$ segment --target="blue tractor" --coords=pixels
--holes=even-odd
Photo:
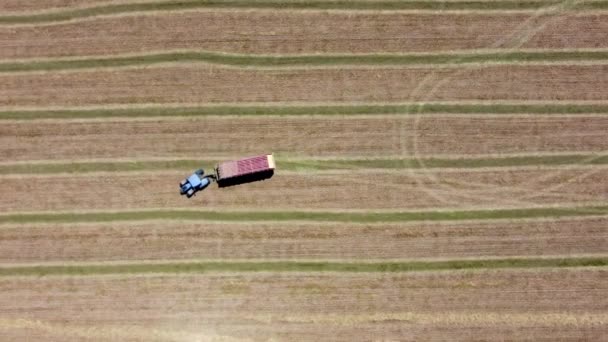
[[[211,184],[215,179],[215,175],[210,175],[204,176],[204,169],[200,169],[195,171],[192,175],[180,182],[180,195],[186,195],[189,199],[199,191],[203,190]]]

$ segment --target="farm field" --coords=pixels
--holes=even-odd
[[[259,338],[290,335],[296,338],[372,338],[378,329],[389,337],[397,338],[405,333],[413,338],[424,336],[439,338],[448,332],[457,338],[467,339],[480,334],[496,339],[509,333],[518,338],[584,337],[590,339],[599,338],[603,332],[601,326],[606,319],[604,295],[606,288],[597,286],[606,277],[605,270],[564,270],[560,271],[486,271],[467,273],[444,272],[437,274],[327,274],[304,273],[282,275],[264,274],[149,276],[122,276],[32,279],[18,278],[3,281],[1,299],[20,304],[6,305],[5,309],[31,318],[20,322],[5,320],[1,323],[8,333],[19,337],[19,328],[52,337],[68,336],[101,339],[191,339],[220,338],[227,334],[236,339],[255,335]],[[59,310],[46,310],[38,306],[41,300],[60,306]],[[567,298],[556,299],[556,295],[566,286],[570,289]],[[316,329],[321,324],[331,329]],[[91,330],[91,322],[99,328]],[[66,301],[71,303],[69,307],[62,304]]]
[[[40,58],[73,56],[108,55],[156,52],[166,50],[196,49],[230,53],[276,54],[354,53],[399,53],[428,52],[506,48],[515,42],[525,49],[591,49],[608,48],[604,33],[608,28],[608,14],[587,11],[583,13],[569,12],[546,16],[531,11],[524,13],[497,13],[493,11],[472,14],[431,12],[419,13],[338,12],[257,10],[253,11],[237,11],[230,9],[203,9],[193,11],[143,14],[136,12],[127,16],[116,16],[76,18],[70,22],[49,20],[36,25],[12,26],[0,29],[0,38],[15,48],[1,50],[0,55],[4,58]],[[418,39],[408,39],[403,30],[413,37]]]
[[[0,336],[8,340],[49,341],[452,340],[600,340],[608,334],[608,129],[608,5],[605,1],[503,0],[446,1],[304,0],[279,1],[51,0],[27,2],[10,0],[0,3],[0,287]],[[177,184],[197,167],[209,170],[219,161],[273,152],[278,170],[271,180],[224,189],[212,186],[190,200],[179,196]]]
[[[382,102],[427,101],[506,100],[521,101],[580,100],[597,101],[608,100],[608,96],[604,90],[608,87],[608,65],[540,66],[536,65],[500,66],[466,67],[451,67],[436,69],[426,67],[367,69],[356,68],[350,69],[328,70],[323,68],[314,70],[240,71],[210,67],[169,66],[165,67],[114,71],[74,71],[57,74],[53,73],[13,75],[0,75],[4,90],[8,96],[0,100],[0,106],[40,107],[45,104],[52,106],[97,106],[113,104],[184,103],[269,102],[290,103],[313,102],[342,102],[357,101]],[[470,84],[466,89],[458,88],[461,83]],[[186,86],[191,87],[188,92],[180,91]],[[577,80],[577,86],[572,86],[572,78]],[[504,79],[510,79],[510,84],[503,83]],[[33,98],[32,92],[39,94]],[[234,93],[225,90],[230,88]]]

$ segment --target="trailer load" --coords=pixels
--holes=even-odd
[[[192,175],[180,182],[180,195],[186,195],[189,199],[199,191],[203,190],[215,180],[220,188],[253,182],[271,178],[274,174],[275,166],[274,156],[271,154],[251,157],[238,160],[222,162],[217,165],[211,174],[205,175],[203,168],[195,171]]]
[[[272,155],[262,155],[234,161],[221,162],[216,168],[216,172],[218,187],[224,187],[262,180],[270,178],[274,174],[275,162]]]

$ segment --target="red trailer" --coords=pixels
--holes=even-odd
[[[219,163],[215,170],[217,183],[219,187],[224,187],[267,179],[273,176],[275,168],[275,163],[273,155],[263,155],[246,158],[234,161],[230,161]]]

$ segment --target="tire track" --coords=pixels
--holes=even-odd
[[[533,37],[544,29],[549,23],[557,21],[564,12],[577,6],[582,2],[574,0],[564,0],[564,1],[539,8],[534,15],[521,23],[519,27],[508,35],[499,39],[492,44],[489,48],[507,47],[513,49],[519,49]],[[465,66],[463,70],[456,70],[451,73],[445,75],[441,75],[437,73],[427,75],[420,84],[413,92],[413,94],[421,93],[425,94],[424,99],[428,101],[432,98],[435,93],[439,92],[441,87],[447,84],[456,77],[460,77],[466,73],[466,70],[474,69],[474,66]],[[495,201],[499,198],[504,195],[504,188],[497,188],[496,197],[491,196],[490,194],[484,194],[484,197],[490,201]],[[434,190],[426,192],[440,201],[445,202],[440,192],[433,193]],[[419,158],[418,151],[418,141],[416,135],[413,142],[414,155]],[[437,179],[431,174],[429,178],[437,184]],[[542,182],[541,178],[534,180],[534,184]],[[404,126],[401,124],[401,137],[403,137]],[[416,129],[421,116],[417,116],[417,120],[415,126]],[[592,176],[595,172],[590,172],[585,176]],[[404,147],[402,143],[402,155],[406,152],[403,148]],[[521,204],[525,204],[525,201],[522,203],[521,198],[517,200]],[[471,198],[467,193],[463,198]],[[539,17],[540,21],[534,22]],[[449,189],[443,192],[451,192]],[[557,187],[552,187],[552,189],[557,189]]]

